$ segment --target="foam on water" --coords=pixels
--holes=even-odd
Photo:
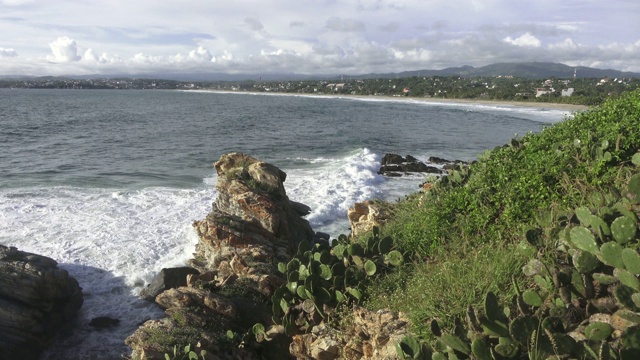
[[[321,167],[301,168],[288,171],[287,181],[285,183],[285,188],[290,199],[301,202],[311,207],[311,212],[307,217],[314,230],[329,233],[333,238],[342,233],[348,233],[347,209],[357,202],[361,202],[368,199],[381,198],[385,195],[379,188],[388,180],[377,174],[380,162],[380,155],[373,153],[367,149],[362,149],[344,158],[332,159],[308,159],[309,163],[314,164],[321,163]]]
[[[98,358],[115,358],[130,351],[122,341],[144,320],[161,316],[162,312],[153,304],[140,300],[135,295],[163,267],[183,265],[193,252],[197,238],[190,221],[203,218],[209,210],[214,194],[210,188],[190,189],[153,188],[117,191],[110,189],[60,188],[9,189],[0,191],[0,243],[53,258],[80,282],[85,298],[78,321],[79,330],[71,337],[63,340],[50,351],[46,358],[67,359],[83,354],[90,358],[91,353]],[[86,324],[96,316],[107,316],[119,319],[121,325],[110,331],[94,331]]]

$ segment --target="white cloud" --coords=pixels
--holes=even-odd
[[[517,38],[513,39],[509,37],[504,38],[503,41],[511,44],[516,46],[525,47],[541,47],[541,41],[529,32],[526,33]]]
[[[189,59],[193,60],[197,62],[208,62],[212,61],[213,57],[211,53],[205,48],[201,46],[197,47],[199,48],[193,50],[189,52]]]
[[[18,55],[16,51],[12,48],[4,48],[0,47],[0,58],[7,57],[15,57]]]
[[[55,41],[49,44],[52,54],[47,57],[48,60],[53,62],[60,63],[64,63],[80,61],[81,57],[77,55],[77,46],[76,41],[66,36],[61,36],[63,37],[58,37]]]
[[[558,42],[554,44],[550,44],[549,47],[551,49],[557,49],[574,50],[578,48],[578,45],[570,38],[566,38],[566,39],[560,42]]]

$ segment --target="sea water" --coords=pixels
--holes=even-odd
[[[531,107],[425,102],[403,99],[319,97],[179,91],[79,90],[24,90],[0,89],[0,244],[51,257],[80,282],[85,300],[73,332],[64,334],[42,358],[49,359],[116,359],[130,352],[123,341],[145,320],[163,316],[155,305],[138,299],[136,295],[162,267],[183,266],[193,253],[197,238],[190,223],[205,217],[216,197],[216,175],[212,165],[223,153],[243,152],[274,164],[287,173],[285,188],[290,199],[310,205],[312,211],[307,217],[315,231],[325,231],[334,237],[349,232],[346,211],[353,203],[374,198],[394,200],[417,190],[424,177],[387,178],[377,174],[382,155],[389,152],[415,156],[423,161],[429,156],[472,161],[482,151],[508,142],[514,135],[535,131],[571,116],[567,111]],[[120,319],[119,327],[97,331],[87,324],[98,315]]]

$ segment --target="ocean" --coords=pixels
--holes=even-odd
[[[388,178],[376,174],[384,153],[410,154],[424,161],[431,155],[452,160],[474,160],[481,151],[506,143],[517,134],[536,132],[571,115],[569,111],[549,108],[410,100],[405,98],[371,98],[150,90],[52,90],[0,89],[0,244],[51,257],[79,281],[86,299],[72,333],[64,334],[42,359],[115,359],[130,353],[123,341],[145,320],[162,316],[163,311],[135,296],[162,267],[183,266],[193,253],[197,238],[190,224],[206,216],[216,196],[216,175],[212,165],[224,153],[243,152],[279,167],[288,174],[285,186],[289,198],[312,207],[308,218],[314,230],[326,232],[335,237],[349,232],[346,211],[353,203],[373,198],[394,200],[416,191],[424,176]],[[87,323],[98,315],[120,319],[120,326],[109,330],[93,330]]]

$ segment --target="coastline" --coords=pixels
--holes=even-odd
[[[308,94],[277,92],[230,91],[210,90],[203,90],[178,90],[189,92],[205,92],[231,94],[258,95],[271,96],[288,96],[299,97],[322,98],[350,99],[359,100],[373,100],[398,102],[440,104],[455,105],[481,105],[507,107],[531,108],[544,109],[560,110],[572,112],[578,112],[587,110],[591,107],[584,105],[544,102],[525,102],[519,101],[497,100],[465,99],[437,98],[394,96],[362,95],[336,94]]]

